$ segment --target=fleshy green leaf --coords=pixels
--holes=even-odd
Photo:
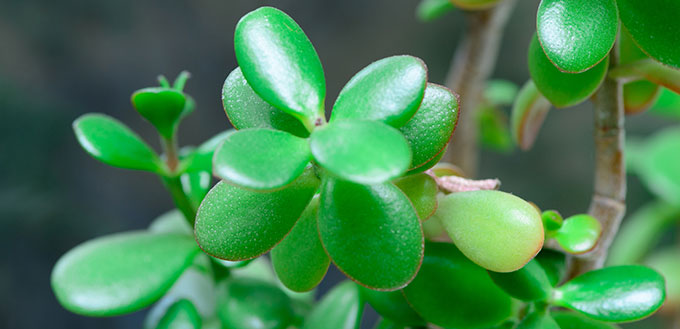
[[[563,226],[564,221],[560,213],[555,210],[547,210],[542,212],[541,216],[546,234],[549,234],[550,232],[559,230]]]
[[[585,273],[573,279],[555,290],[552,303],[578,311],[594,319],[612,322],[623,322],[639,320],[652,314],[662,305],[665,297],[664,278],[652,269],[642,266],[628,265],[605,268]]]
[[[307,140],[282,131],[261,128],[241,130],[229,135],[215,152],[213,163],[215,175],[234,184],[247,188],[261,190],[270,190],[285,186],[300,176],[311,159],[311,154]]]
[[[430,83],[428,83],[425,92],[422,103],[413,118],[400,129],[410,144],[413,155],[411,168],[417,168],[422,166],[443,152],[446,146],[451,138],[457,123],[459,111],[459,105],[458,96],[445,87]]]
[[[374,120],[383,122],[396,128],[403,126],[415,114],[423,99],[427,78],[427,69],[423,61],[413,56],[402,55],[385,58],[372,63],[354,75],[341,91],[334,105],[331,117],[331,122],[344,119],[361,120]]]
[[[220,182],[212,188],[199,208],[196,219],[195,230],[196,239],[203,251],[217,258],[234,261],[251,259],[261,255],[268,251],[283,239],[291,230],[313,196],[318,186],[318,181],[311,172],[306,172],[286,188],[272,192],[254,192]]]
[[[657,99],[661,91],[661,87],[655,83],[645,80],[639,80],[624,84],[623,88],[624,102],[624,110],[627,115],[636,114],[642,112],[650,107]]]
[[[375,309],[378,314],[397,323],[412,326],[420,326],[425,324],[425,322],[411,307],[406,300],[402,291],[390,291],[392,292],[377,291],[360,286],[361,296],[365,300]]]
[[[158,131],[160,135],[169,140],[173,137],[180,119],[190,113],[194,107],[186,107],[187,103],[186,96],[180,91],[168,88],[156,87],[140,89],[134,93],[131,98],[132,103],[139,114],[151,123]]]
[[[166,313],[161,319],[156,329],[202,329],[202,320],[196,309],[192,303],[186,299],[182,299],[171,306]]]
[[[561,329],[554,319],[545,311],[535,311],[526,316],[518,325],[515,329]]]
[[[641,158],[638,170],[640,177],[647,188],[667,202],[680,206],[680,169],[680,152],[676,152],[680,149],[680,128],[676,127],[671,127],[657,133],[646,142],[645,157]]]
[[[578,214],[570,217],[564,220],[563,224],[560,228],[553,236],[564,250],[573,254],[579,254],[584,253],[594,248],[597,243],[602,232],[601,224],[593,217],[586,214]]]
[[[188,267],[198,251],[195,241],[186,235],[174,234],[157,234],[145,232],[128,232],[98,238],[82,244],[71,250],[61,257],[53,269],[51,280],[54,292],[61,305],[75,313],[91,316],[111,316],[129,313],[144,308],[157,300],[172,286],[184,269]]]
[[[286,131],[300,137],[307,137],[309,133],[302,123],[298,119],[283,111],[274,107],[260,98],[250,86],[243,76],[242,70],[238,67],[229,74],[224,83],[222,91],[222,100],[224,109],[227,116],[235,129],[262,128],[269,128]]]
[[[336,286],[325,295],[312,311],[304,322],[303,329],[325,329],[329,328],[340,329],[359,329],[363,310],[363,303],[361,300],[358,286],[349,281],[344,281]]]
[[[537,16],[537,32],[539,41],[546,55],[555,66],[564,72],[577,73],[583,72],[591,68],[604,59],[612,48],[618,32],[618,15],[615,0],[542,0],[539,6]]]
[[[452,2],[448,0],[422,0],[418,5],[416,9],[416,15],[421,21],[428,22],[432,21],[438,18],[451,11],[455,8]]]
[[[318,285],[325,275],[330,264],[330,260],[324,250],[320,240],[317,225],[317,217],[319,206],[319,202],[318,198],[314,198],[307,207],[298,221],[291,231],[281,243],[271,250],[271,255],[272,263],[277,275],[285,286],[294,291],[309,291]]]
[[[267,282],[255,279],[245,278],[235,278],[227,280],[218,286],[218,314],[224,328],[255,329],[286,329],[294,320],[293,311],[290,298],[282,291],[275,286]]]
[[[597,89],[605,77],[608,66],[608,57],[592,68],[584,72],[575,74],[562,72],[552,64],[545,54],[535,34],[529,47],[528,56],[529,70],[531,77],[539,91],[556,107],[560,108],[576,105],[589,98]]]
[[[468,10],[480,10],[487,9],[496,5],[500,0],[450,0],[454,5],[460,8]]]
[[[609,77],[626,80],[632,80],[645,79],[654,83],[665,87],[677,93],[680,93],[680,70],[669,68],[651,59],[643,59],[626,64],[620,65],[611,70]]]
[[[550,102],[538,91],[534,82],[531,79],[524,84],[516,99],[512,109],[511,122],[511,130],[514,141],[522,150],[529,150],[533,145],[543,124],[546,116],[551,106]]]
[[[519,89],[517,85],[510,81],[504,80],[491,80],[487,82],[486,87],[484,91],[484,97],[485,101],[495,106],[499,106],[512,105],[518,93]]]
[[[513,144],[507,115],[499,108],[491,106],[482,106],[477,113],[477,118],[479,126],[479,134],[480,144],[485,148],[499,152],[508,152],[512,151],[514,145]]]
[[[553,312],[551,314],[553,318],[558,324],[561,329],[617,329],[618,326],[611,324],[600,322],[586,317],[578,313],[571,312],[565,311],[559,311]]]
[[[204,142],[183,159],[182,162],[186,162],[184,165],[186,169],[185,172],[205,172],[212,173],[213,166],[212,161],[215,151],[228,136],[236,132],[236,130],[230,129],[219,133]]]
[[[270,7],[261,7],[243,16],[236,26],[234,41],[236,56],[244,77],[255,92],[268,103],[298,118],[310,130],[318,120],[323,120],[324,99],[326,94],[324,72],[319,58],[310,41],[297,23],[289,16],[277,9]]]
[[[351,121],[338,121],[319,128],[312,133],[310,143],[311,151],[315,159],[322,167],[338,177],[355,182],[365,184],[381,183],[400,176],[407,170],[411,162],[411,152],[407,141],[399,131],[383,123],[371,121]]]
[[[663,275],[666,281],[666,286],[667,298],[664,309],[677,310],[680,305],[680,248],[675,248],[671,247],[654,252],[645,262],[648,265],[656,270]]]
[[[539,263],[544,270],[552,286],[556,286],[562,279],[566,273],[566,256],[564,253],[544,248],[535,258]]]
[[[680,11],[680,2],[673,0],[651,0],[647,1],[629,0],[618,0],[617,3],[619,10],[621,21],[632,37],[642,50],[653,58],[664,64],[680,69],[680,48],[676,46],[680,43],[680,35],[676,32],[680,30],[680,20],[677,19],[677,15]]]
[[[423,221],[427,220],[435,211],[437,207],[437,198],[438,188],[437,184],[432,177],[426,174],[421,173],[419,174],[409,175],[394,181],[395,185],[404,192],[415,208],[419,218]]]
[[[417,272],[423,257],[423,233],[417,214],[408,199],[397,187],[390,183],[371,185],[362,185],[327,177],[322,187],[318,222],[321,239],[325,249],[338,268],[353,280],[369,288],[381,290],[393,290],[401,288],[410,282]]]
[[[424,236],[429,241],[436,241],[446,234],[446,232],[438,217],[436,215],[436,211],[430,218],[422,223]],[[440,194],[439,198],[444,194]]]
[[[467,259],[454,245],[446,243],[428,243],[426,247],[426,254],[422,267],[414,280],[403,290],[406,298],[410,305],[427,321],[442,327],[459,328],[482,328],[497,325],[510,316],[511,312],[511,298],[493,283],[484,270]]]
[[[497,191],[470,191],[450,194],[440,199],[438,208],[435,214],[441,221],[449,235],[460,251],[477,264],[489,270],[497,272],[510,272],[520,269],[536,255],[543,246],[544,234],[540,215],[534,206],[518,197],[508,193]]]
[[[507,273],[500,273],[489,271],[489,275],[494,282],[508,294],[518,299],[526,301],[531,301],[542,300],[548,297],[552,289],[552,286],[546,273],[538,261],[532,260],[519,270]]]
[[[159,173],[162,171],[162,165],[160,160],[156,153],[136,134],[121,122],[107,115],[90,113],[83,115],[74,121],[73,126],[74,131],[80,145],[94,158],[112,166],[129,169],[144,170]]]

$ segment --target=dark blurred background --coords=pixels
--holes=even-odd
[[[100,1],[70,0],[1,0],[0,9],[0,217],[0,328],[141,328],[144,311],[122,317],[95,319],[71,314],[58,305],[49,285],[50,271],[58,257],[77,244],[94,237],[120,231],[146,227],[152,219],[173,206],[158,179],[149,174],[112,168],[93,160],[79,148],[71,130],[71,121],[85,112],[102,112],[122,120],[158,149],[158,140],[152,127],[134,112],[128,99],[134,90],[156,84],[156,75],[165,74],[171,79],[184,68],[194,75],[185,89],[199,104],[195,113],[184,121],[179,133],[181,145],[194,145],[229,126],[220,103],[220,88],[226,76],[236,65],[232,43],[235,24],[243,14],[261,5],[274,5],[294,17],[313,42],[325,67],[330,104],[349,77],[374,60],[396,54],[411,54],[422,58],[429,65],[430,81],[442,83],[464,26],[463,14],[454,12],[433,23],[420,23],[414,16],[417,0],[291,0],[269,1],[237,0],[146,1],[134,0]],[[501,154],[483,152],[480,176],[501,178],[504,190],[512,192],[545,208],[556,208],[566,215],[585,211],[589,204],[593,166],[592,119],[590,105],[551,112],[532,152]],[[494,76],[521,84],[527,79],[526,50],[535,26],[535,12],[539,0],[524,0],[519,3],[507,27]],[[645,115],[629,117],[626,125],[631,135],[648,135],[663,125],[662,121]],[[651,198],[635,177],[631,177],[628,197],[631,212]],[[341,277],[335,273],[326,283]]]

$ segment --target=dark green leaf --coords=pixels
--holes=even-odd
[[[543,248],[535,258],[539,263],[544,270],[552,286],[556,286],[562,279],[566,273],[566,257],[565,253]]]
[[[220,182],[208,193],[197,213],[195,228],[196,239],[198,243],[205,252],[217,258],[234,261],[251,259],[261,255],[270,250],[288,234],[313,196],[319,184],[317,179],[312,173],[308,171],[284,189],[271,192],[254,192]]]
[[[215,175],[234,184],[250,189],[263,190],[270,190],[285,186],[300,176],[311,159],[311,154],[307,140],[282,131],[261,128],[241,130],[229,135],[215,152],[213,163]]]
[[[131,169],[144,170],[159,173],[163,171],[163,166],[160,160],[156,154],[140,137],[119,121],[111,117],[101,114],[85,114],[74,121],[73,128],[79,143],[91,156],[103,162],[116,167]]]
[[[522,150],[529,150],[533,145],[543,124],[546,116],[551,106],[550,102],[539,92],[532,80],[528,80],[524,85],[520,91],[516,99],[512,109],[511,122],[511,130],[514,141]]]
[[[307,207],[298,221],[291,231],[281,243],[271,250],[271,255],[272,263],[278,277],[285,286],[294,291],[309,291],[318,285],[325,275],[330,264],[330,260],[324,250],[320,240],[317,225],[317,217],[319,206],[319,202],[318,198],[314,198]]]
[[[415,326],[424,325],[425,321],[415,312],[407,302],[402,292],[403,291],[390,291],[392,292],[377,291],[360,286],[361,296],[365,300],[375,309],[378,314],[395,322],[404,325]]]
[[[441,221],[452,240],[461,251],[475,263],[489,270],[497,272],[510,272],[520,269],[538,253],[543,245],[544,235],[541,217],[535,207],[518,197],[508,193],[497,191],[470,191],[450,194],[440,199],[438,208],[435,214]]]
[[[185,235],[175,234],[157,234],[145,232],[128,232],[98,238],[82,244],[71,250],[61,257],[53,269],[51,280],[54,292],[61,305],[75,313],[91,316],[111,316],[129,313],[144,308],[159,299],[173,284],[199,251],[193,239]]]
[[[403,177],[394,181],[394,184],[405,193],[415,208],[419,218],[423,221],[427,220],[435,211],[437,207],[437,198],[438,188],[437,184],[432,177],[426,174],[421,173]]]
[[[578,214],[570,217],[564,220],[563,224],[558,231],[556,231],[552,237],[556,239],[560,246],[568,252],[572,254],[579,254],[584,253],[594,248],[597,243],[602,232],[602,227],[598,220],[593,217],[586,214]]]
[[[457,123],[459,111],[459,105],[458,96],[445,87],[430,83],[428,83],[422,102],[419,109],[410,121],[400,129],[410,144],[413,154],[411,168],[417,168],[422,166],[442,153],[451,138]]]
[[[267,282],[255,279],[242,278],[229,279],[218,286],[218,315],[224,328],[253,329],[287,329],[294,320],[293,311],[290,298],[282,291],[275,286]]]
[[[451,11],[455,8],[452,2],[448,0],[422,0],[418,5],[416,9],[416,16],[422,21],[427,22],[432,21],[438,18]]]
[[[619,9],[621,21],[632,37],[642,50],[653,58],[664,64],[680,69],[680,48],[676,46],[680,43],[680,35],[676,32],[680,30],[680,21],[677,16],[680,11],[680,2],[673,0],[651,0],[647,1],[629,0],[618,0],[617,3]]]
[[[664,278],[652,269],[642,266],[628,265],[605,268],[585,273],[573,279],[554,291],[552,303],[578,311],[594,319],[613,322],[623,322],[639,320],[652,314],[662,305],[665,297],[665,289]]]
[[[537,32],[539,41],[546,55],[554,65],[562,71],[573,73],[583,72],[591,68],[604,59],[612,48],[618,32],[618,15],[615,0],[542,0],[539,6],[537,16]]]
[[[287,113],[274,107],[260,98],[250,86],[243,76],[242,70],[238,67],[229,74],[226,79],[222,91],[222,100],[224,109],[227,116],[235,129],[262,128],[271,128],[286,131],[300,137],[307,137],[309,133],[299,120]]]
[[[561,329],[555,321],[547,312],[543,311],[534,311],[525,317],[518,325],[515,329]]]
[[[363,310],[363,303],[361,300],[358,286],[349,281],[344,281],[336,286],[323,297],[304,322],[303,329],[325,329],[329,328],[340,329],[359,329]]]
[[[427,78],[427,69],[423,61],[415,57],[404,55],[385,58],[372,63],[353,76],[341,91],[334,105],[331,117],[331,122],[338,120],[350,119],[355,120],[372,120],[381,121],[396,128],[403,126],[415,114],[423,99]]]
[[[156,329],[202,329],[202,319],[195,307],[191,302],[185,299],[183,299],[178,301],[169,308],[166,313],[161,319]]]
[[[510,295],[520,300],[529,301],[543,300],[548,297],[552,289],[552,286],[546,273],[538,261],[532,260],[519,270],[513,272],[503,273],[488,271],[491,278],[497,285]]]
[[[352,279],[369,288],[381,290],[393,290],[401,288],[410,282],[417,272],[423,257],[423,233],[417,214],[408,199],[397,187],[390,183],[371,185],[361,185],[326,177],[321,190],[321,199],[319,215],[319,231],[324,247],[337,267]]]
[[[243,16],[236,26],[234,41],[236,56],[244,77],[255,92],[268,103],[298,118],[310,131],[318,120],[324,120],[324,102],[326,94],[324,72],[318,56],[311,43],[298,24],[290,17],[281,11],[271,7],[261,7]]]
[[[411,152],[407,141],[399,131],[383,123],[371,121],[343,121],[335,122],[319,128],[312,133],[310,144],[312,153],[315,159],[322,167],[338,177],[355,182],[365,184],[381,183],[400,176],[407,170],[411,162]]]
[[[551,314],[553,318],[558,324],[561,329],[617,329],[618,326],[611,324],[600,322],[586,317],[580,314],[572,312],[564,311],[558,311]]]
[[[597,89],[605,77],[608,66],[608,57],[587,71],[575,74],[562,72],[552,64],[543,51],[537,37],[534,35],[529,48],[528,55],[529,70],[531,77],[539,91],[556,107],[560,108],[576,105],[589,98]]]
[[[131,101],[138,113],[155,126],[161,136],[168,140],[172,139],[181,118],[189,114],[193,109],[193,107],[187,107],[187,101],[185,96],[182,92],[173,89],[158,87],[152,87],[139,90],[132,95]]]
[[[439,326],[454,328],[480,328],[489,327],[499,324],[511,315],[511,298],[493,283],[482,267],[476,265],[469,260],[451,244],[445,243],[427,243],[426,248],[426,255],[421,269],[416,277],[403,291],[408,302],[425,320]]]

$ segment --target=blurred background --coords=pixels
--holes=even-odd
[[[420,57],[428,64],[431,82],[442,83],[464,26],[463,15],[458,11],[429,24],[415,19],[416,0],[291,0],[269,1],[239,0],[144,1],[134,0],[100,1],[68,0],[1,0],[0,5],[0,216],[0,328],[140,328],[145,312],[114,318],[87,318],[67,312],[57,302],[50,287],[50,272],[58,257],[77,244],[94,237],[120,231],[146,227],[152,219],[172,207],[170,198],[154,175],[108,167],[90,158],[77,144],[70,123],[84,112],[104,112],[126,123],[159,150],[155,129],[135,113],[128,98],[135,89],[155,85],[158,73],[173,78],[185,68],[193,74],[185,90],[194,97],[198,105],[194,114],[185,120],[179,131],[181,145],[195,145],[230,126],[221,106],[220,89],[226,76],[236,65],[233,48],[233,30],[240,16],[262,5],[274,5],[288,13],[304,28],[324,63],[328,89],[328,108],[348,78],[370,62],[390,55],[409,54]],[[486,151],[482,153],[480,177],[499,177],[504,191],[512,192],[545,208],[559,209],[566,216],[587,210],[592,188],[593,156],[591,106],[587,105],[551,112],[532,152],[514,151],[502,154]],[[505,33],[494,77],[509,80],[521,85],[527,80],[526,50],[535,27],[535,13],[539,0],[522,0],[514,11]],[[653,116],[628,116],[626,126],[631,136],[646,136],[668,124]],[[628,197],[630,213],[652,198],[635,177],[630,176]],[[343,276],[333,271],[320,289],[321,293]],[[628,327],[651,328],[655,319]]]

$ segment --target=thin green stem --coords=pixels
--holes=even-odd
[[[162,181],[170,193],[174,203],[178,209],[182,212],[189,224],[193,227],[196,215],[196,210],[186,193],[185,193],[181,182],[180,175],[177,171],[179,164],[179,160],[176,136],[173,133],[173,138],[169,139],[161,137],[161,143],[164,151],[166,164],[169,170],[169,174],[161,176]]]

